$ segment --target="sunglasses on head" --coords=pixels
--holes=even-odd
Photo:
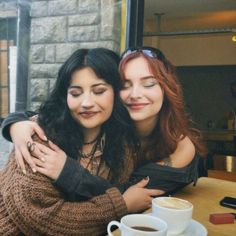
[[[132,54],[140,52],[147,56],[151,58],[155,58],[162,61],[165,60],[165,57],[163,53],[158,49],[157,49],[150,47],[139,47],[135,48],[128,48],[121,56],[121,60],[122,60],[128,56]]]

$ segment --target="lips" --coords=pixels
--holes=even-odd
[[[78,114],[84,118],[90,118],[96,115],[97,114],[99,113],[97,112],[93,112],[90,111],[86,112],[81,112]]]
[[[144,108],[144,107],[148,105],[148,103],[130,103],[126,105],[128,106],[128,108],[132,110],[140,110]]]

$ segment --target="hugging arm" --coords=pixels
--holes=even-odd
[[[10,126],[15,123],[17,122],[29,120],[29,117],[33,116],[37,114],[38,113],[30,111],[27,111],[23,112],[18,112],[10,113],[3,121],[1,126],[2,128],[2,133],[3,137],[9,141],[12,141],[10,133]]]
[[[68,158],[67,162],[62,170],[61,175],[54,183],[60,191],[68,193],[68,195],[74,197],[74,201],[80,201],[82,193],[88,199],[99,194],[102,194],[108,188],[112,186],[116,186],[120,191],[122,193],[131,186],[148,176],[150,180],[146,187],[152,189],[156,189],[163,190],[167,194],[171,194],[179,190],[188,184],[192,182],[195,184],[198,178],[198,165],[200,157],[197,155],[195,155],[190,162],[186,165],[180,168],[173,167],[161,165],[153,162],[141,166],[137,169],[130,172],[129,176],[130,176],[129,180],[122,184],[117,185],[113,185],[108,181],[96,176],[91,175],[90,173],[86,173],[86,178],[82,178],[81,166]],[[73,184],[70,188],[70,179],[74,178]],[[126,157],[128,163],[132,157]],[[182,156],[184,156],[185,152],[182,152]],[[127,171],[124,168],[123,172]]]
[[[42,129],[34,122],[29,120],[29,116],[33,116],[37,114],[34,112],[27,111],[25,112],[17,112],[9,114],[7,118],[3,120],[2,127],[2,135],[8,140],[13,142],[14,143],[15,151],[15,157],[18,164],[21,168],[24,174],[25,173],[26,173],[25,165],[25,161],[30,165],[31,169],[35,172],[36,170],[36,166],[32,159],[32,158],[28,150],[27,145],[28,142],[32,142],[32,134],[37,133],[39,137],[43,140],[47,140]]]
[[[193,159],[187,166],[180,168],[175,168],[167,166],[160,165],[151,162],[141,167],[135,171],[134,172],[131,177],[131,181],[133,180],[137,181],[146,176],[147,175],[149,175],[150,179],[149,183],[147,187],[150,188],[154,188],[161,189],[166,192],[165,193],[166,195],[174,193],[182,188],[188,184],[194,182],[192,183],[196,184],[198,177],[198,165],[200,157],[196,154]]]
[[[115,187],[109,181],[102,178],[98,176],[94,176],[90,174],[88,170],[87,170],[82,166],[75,160],[67,157],[65,164],[58,178],[53,183],[56,188],[63,193],[68,200],[73,201],[78,201],[87,200],[95,196],[105,193],[108,188]]]
[[[134,170],[130,177],[130,179],[124,183],[118,185],[112,184],[108,181],[98,176],[94,176],[85,170],[77,163],[72,159],[68,158],[64,167],[58,179],[53,183],[61,192],[65,193],[68,197],[74,201],[78,201],[102,194],[110,187],[117,187],[121,193],[125,192],[129,187],[135,184],[149,175],[149,182],[146,187],[150,189],[156,189],[163,190],[167,194],[171,194],[179,190],[188,184],[192,182],[196,183],[198,176],[198,166],[199,156],[196,155],[190,164],[185,167],[179,168],[175,168],[167,166],[159,165],[155,163],[151,162],[138,168],[139,169]]]

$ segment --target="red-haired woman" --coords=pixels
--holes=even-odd
[[[120,74],[123,81],[123,86],[120,92],[121,98],[127,109],[134,124],[137,137],[140,143],[141,162],[144,155],[146,160],[157,161],[159,164],[171,166],[178,168],[188,165],[193,159],[196,153],[203,154],[205,150],[203,145],[199,142],[200,134],[196,129],[190,128],[191,121],[185,112],[182,90],[181,86],[174,72],[174,68],[161,51],[157,49],[148,47],[129,49],[124,52],[122,56],[119,68]]]

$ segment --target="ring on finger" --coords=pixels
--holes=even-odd
[[[27,148],[30,152],[31,145],[32,145],[30,141],[28,141],[27,144]]]
[[[35,148],[36,144],[34,143],[33,142],[30,148],[30,152],[33,152]]]
[[[29,140],[27,143],[27,150],[28,148],[29,152],[33,152],[35,148],[36,143],[35,145],[35,143],[31,143]]]

